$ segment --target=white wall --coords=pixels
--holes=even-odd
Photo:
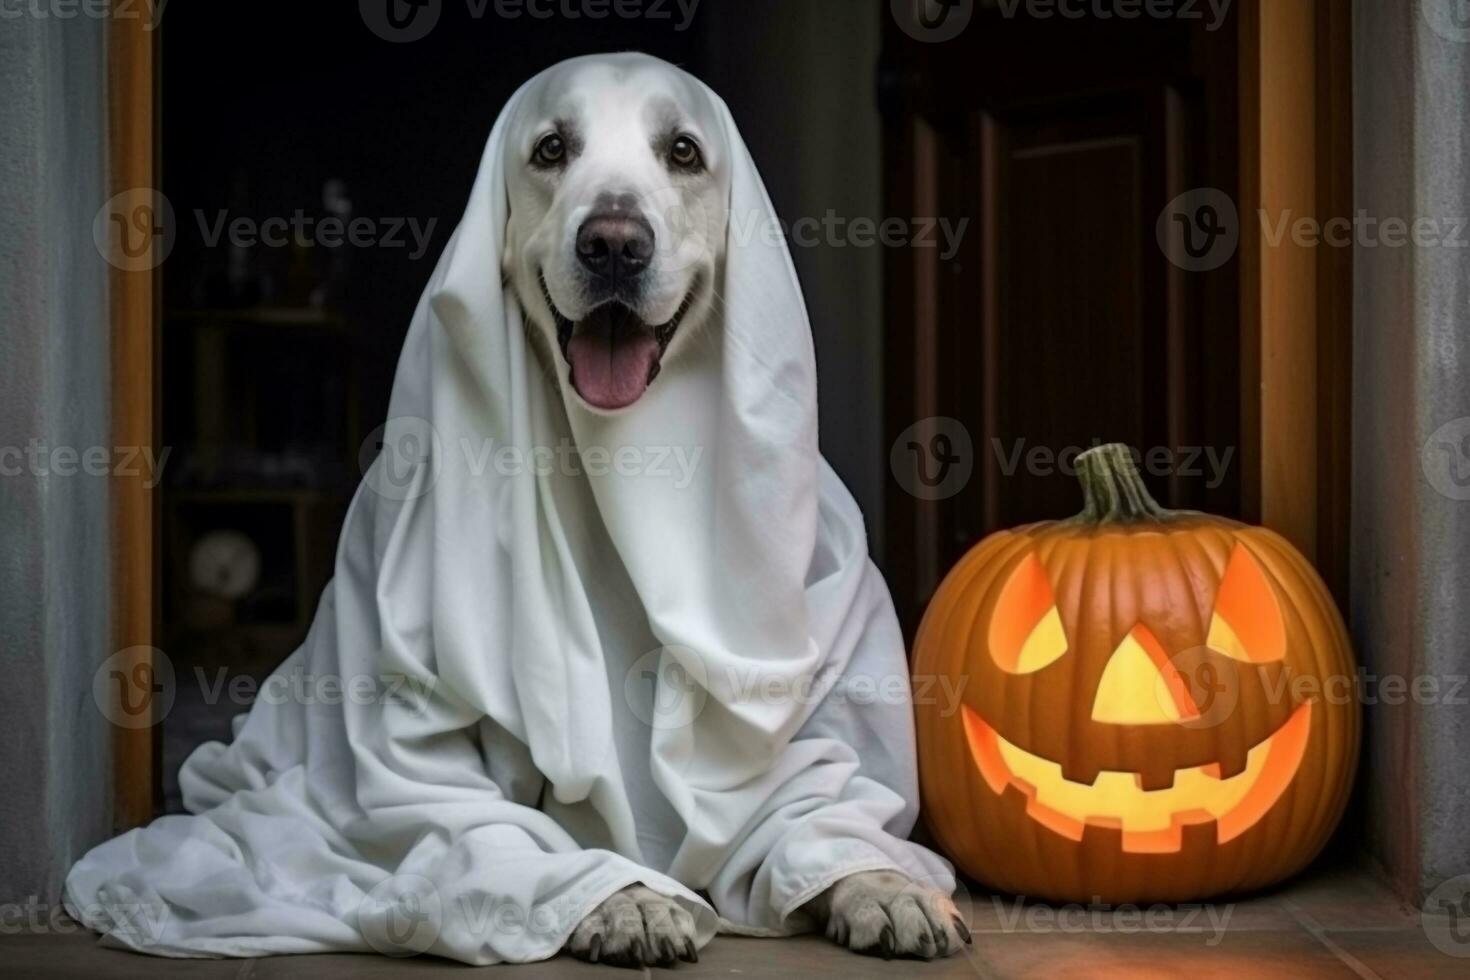
[[[92,243],[92,221],[104,198],[104,23],[98,19],[21,16],[0,20],[0,311],[0,451],[28,448],[33,439],[48,448],[109,446],[106,266]],[[92,698],[92,671],[109,653],[109,528],[105,477],[40,475],[9,451],[0,461],[7,471],[0,478],[0,754],[0,901],[55,900],[72,859],[111,830],[111,763],[107,726]]]
[[[1355,252],[1352,567],[1349,619],[1363,665],[1373,675],[1435,678],[1442,693],[1429,703],[1368,703],[1364,747],[1370,845],[1404,892],[1428,892],[1449,877],[1470,873],[1470,784],[1464,779],[1470,748],[1470,707],[1445,698],[1456,679],[1470,674],[1470,498],[1470,486],[1456,486],[1455,477],[1470,479],[1470,246],[1389,247],[1382,244]],[[1462,222],[1470,215],[1470,23],[1457,32],[1447,17],[1454,4],[1440,0],[1355,0],[1355,205],[1377,221],[1432,219],[1447,236],[1470,237]]]

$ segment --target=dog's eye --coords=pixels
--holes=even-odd
[[[675,165],[684,169],[699,169],[703,163],[698,145],[690,136],[680,136],[671,144],[669,154],[670,161]]]
[[[533,164],[546,168],[553,168],[558,166],[564,161],[566,154],[566,145],[559,133],[551,133],[542,138],[536,145],[533,154]]]

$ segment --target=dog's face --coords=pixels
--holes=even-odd
[[[637,402],[683,338],[703,321],[712,301],[715,273],[725,238],[727,185],[721,178],[728,162],[716,119],[700,93],[674,72],[634,62],[575,65],[550,76],[519,118],[507,161],[510,208],[503,273],[526,313],[543,356],[556,361],[558,376],[595,412],[616,412]]]

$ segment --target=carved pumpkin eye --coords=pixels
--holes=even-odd
[[[1013,674],[1029,674],[1046,667],[1067,652],[1068,644],[1045,569],[1034,554],[1029,554],[1013,571],[1000,596],[989,629],[989,647],[992,658],[1001,669]]]
[[[1242,544],[1236,544],[1218,590],[1207,641],[1209,647],[1240,662],[1255,664],[1269,663],[1283,659],[1286,651],[1285,629],[1280,605],[1258,561]]]

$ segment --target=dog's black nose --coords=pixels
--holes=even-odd
[[[595,212],[579,228],[576,244],[578,257],[583,266],[595,275],[615,283],[634,279],[646,269],[654,253],[654,234],[651,225],[641,217],[622,210]]]

